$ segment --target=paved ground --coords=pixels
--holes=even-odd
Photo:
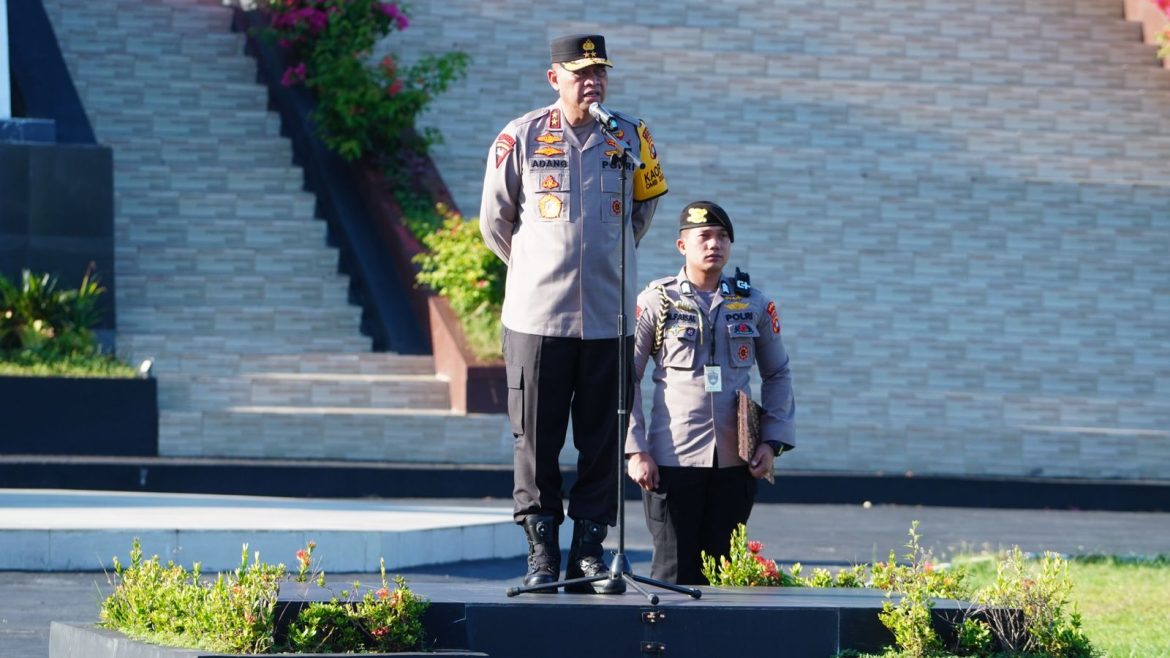
[[[1026,551],[1053,550],[1070,554],[1103,553],[1129,555],[1170,554],[1170,514],[1026,510],[1000,510],[881,506],[873,507],[813,505],[759,505],[753,516],[749,536],[765,543],[765,553],[783,563],[838,564],[884,559],[891,549],[901,552],[911,522],[919,519],[923,542],[942,557],[959,550],[1019,546]],[[0,658],[48,658],[48,623],[53,620],[91,622],[96,620],[99,602],[109,587],[102,573],[60,573],[0,572]],[[522,557],[403,569],[409,582],[452,581],[499,582],[501,602],[505,600],[504,592],[524,570]],[[627,506],[626,550],[635,573],[647,575],[650,543],[638,503]],[[333,574],[330,581],[367,580],[373,576],[360,574]],[[442,501],[435,505],[484,504],[492,501]]]

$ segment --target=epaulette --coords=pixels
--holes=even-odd
[[[611,113],[618,118],[626,122],[632,124],[636,128],[640,124],[641,120],[637,117],[631,115],[621,111],[612,111]]]
[[[663,286],[667,283],[674,281],[677,277],[670,276],[664,277],[654,280],[648,283],[644,291],[653,289],[657,287]]]

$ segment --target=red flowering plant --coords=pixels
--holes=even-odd
[[[339,596],[327,602],[313,602],[303,609],[288,629],[289,649],[301,653],[401,652],[423,649],[426,634],[422,622],[422,617],[430,603],[409,589],[403,577],[393,577],[393,587],[387,577],[383,559],[381,565],[381,587],[360,592],[360,584],[355,582],[352,590],[342,590]]]
[[[325,145],[350,162],[367,155],[392,159],[403,150],[422,152],[440,136],[430,128],[419,135],[413,130],[415,118],[438,93],[463,76],[470,57],[460,51],[422,58],[412,66],[404,66],[389,54],[377,62],[370,62],[375,46],[392,32],[407,29],[411,22],[402,4],[377,0],[269,0],[265,8],[270,26],[266,34],[284,50],[289,63],[281,79],[284,85],[304,84],[315,94],[317,103],[311,116]]]
[[[802,584],[799,580],[781,570],[774,560],[766,558],[762,553],[764,546],[761,542],[747,540],[745,524],[739,524],[731,536],[729,544],[729,555],[716,557],[709,555],[704,551],[701,556],[702,562],[702,573],[712,586],[794,586]]]

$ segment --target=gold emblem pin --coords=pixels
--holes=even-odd
[[[586,39],[582,44],[582,48],[589,56],[593,56],[591,51],[595,51],[595,46],[594,42],[590,39]]]
[[[562,202],[558,197],[551,195],[546,195],[539,200],[538,205],[541,217],[547,219],[554,219],[560,217],[562,206]]]
[[[700,224],[706,222],[708,210],[704,208],[692,208],[688,210],[688,214],[686,221],[693,224]]]

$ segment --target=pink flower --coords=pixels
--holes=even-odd
[[[396,63],[391,55],[386,55],[380,62],[381,67],[388,77],[392,77],[396,69]]]
[[[379,3],[378,8],[380,11],[394,22],[398,30],[405,30],[410,24],[408,17],[402,12],[396,3],[385,2]]]
[[[389,96],[394,96],[401,92],[403,85],[400,80],[395,80],[388,86],[386,91]]]
[[[306,76],[306,64],[302,62],[288,68],[284,72],[282,76],[281,82],[283,86],[291,86],[305,80]]]
[[[753,540],[754,541],[749,541],[747,545],[750,552],[754,554],[758,554],[762,550],[763,546],[761,542]]]
[[[380,599],[385,599],[389,597],[390,593],[387,587],[382,587],[375,592],[376,596]]]

